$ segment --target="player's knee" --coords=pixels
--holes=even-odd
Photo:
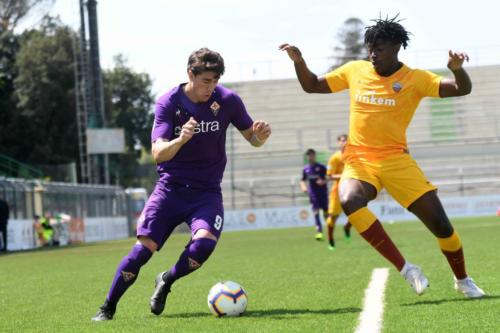
[[[144,236],[139,236],[137,241],[136,244],[140,244],[146,248],[149,249],[150,252],[153,253],[158,249],[158,246],[155,241],[154,242],[151,238]]]
[[[195,239],[204,238],[213,239],[211,240],[217,241],[218,239],[213,233],[205,229],[198,229],[195,233],[192,239],[195,240]]]
[[[216,240],[208,238],[196,238],[191,241],[188,250],[188,254],[190,269],[193,270],[197,269],[202,266],[204,262],[208,259],[213,252],[216,246],[217,242]]]
[[[454,232],[454,230],[451,224],[448,219],[440,219],[435,224],[437,227],[437,236],[441,238],[443,238],[450,237]]]
[[[367,206],[368,202],[366,198],[360,193],[352,192],[348,191],[340,195],[340,200],[343,211],[348,215],[362,208]]]
[[[426,218],[421,220],[427,225],[434,235],[440,238],[446,238],[452,235],[454,231],[453,227],[445,214],[430,214],[430,216],[426,216]]]

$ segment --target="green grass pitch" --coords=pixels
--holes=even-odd
[[[186,234],[175,234],[161,252],[156,254],[141,272],[136,283],[123,298],[112,322],[94,323],[89,320],[103,301],[119,260],[126,254],[133,243],[132,239],[58,249],[9,254],[0,257],[0,332],[353,332],[357,325],[365,290],[369,282],[372,270],[377,267],[390,267],[385,261],[358,236],[354,235],[351,244],[344,244],[339,226],[337,230],[338,243],[336,252],[327,251],[327,243],[313,240],[314,231],[312,226],[308,228],[225,233],[215,253],[203,268],[176,283],[169,297],[165,313],[157,318],[149,312],[149,298],[152,293],[155,275],[171,266],[178,257],[188,239]],[[383,332],[500,332],[500,271],[498,267],[500,244],[500,217],[487,218],[456,219],[454,223],[463,240],[469,273],[490,296],[481,300],[466,300],[453,290],[452,275],[431,234],[419,223],[415,222],[386,225],[387,230],[408,260],[422,266],[430,281],[430,287],[424,296],[416,296],[399,274],[391,267],[386,291]],[[218,280],[231,279],[243,285],[249,297],[249,305],[245,315],[237,318],[215,318],[209,312],[206,301],[208,291]]]

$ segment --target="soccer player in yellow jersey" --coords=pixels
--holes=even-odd
[[[367,207],[368,202],[374,199],[383,186],[390,195],[404,207],[417,216],[434,235],[455,276],[455,289],[463,293],[465,297],[478,298],[485,294],[466,273],[464,257],[461,240],[451,224],[437,195],[436,187],[430,183],[409,153],[406,140],[406,130],[421,99],[425,97],[446,97],[463,96],[471,93],[472,83],[462,64],[469,59],[467,54],[449,51],[447,66],[453,74],[453,78],[444,78],[428,71],[410,68],[398,60],[400,47],[407,48],[410,33],[395,19],[375,19],[375,24],[366,28],[364,39],[369,55],[369,61],[352,61],[319,78],[309,70],[298,47],[287,44],[280,45],[280,49],[287,52],[293,62],[301,86],[307,93],[331,93],[349,89],[350,101],[349,139],[344,151],[345,169],[342,175],[340,186],[341,205],[350,222],[365,240],[396,267],[419,296],[428,286],[428,281],[421,269],[406,260],[387,234],[375,215]]]
[[[328,249],[334,251],[335,249],[334,230],[337,219],[342,212],[339,195],[339,181],[344,169],[343,152],[348,138],[347,134],[340,134],[337,139],[339,150],[334,153],[329,159],[327,167],[327,176],[332,182],[329,198],[327,225],[327,231],[329,243]],[[345,239],[350,242],[350,233],[351,225],[348,221],[344,226]]]

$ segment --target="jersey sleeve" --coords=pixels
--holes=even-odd
[[[349,75],[352,67],[354,63],[353,62],[349,62],[345,64],[326,74],[325,78],[331,91],[335,93],[349,88]]]
[[[326,179],[327,169],[327,167],[323,165],[321,171],[320,178],[322,179]]]
[[[173,109],[169,101],[165,101],[159,100],[156,105],[155,110],[154,120],[151,137],[151,142],[155,142],[157,139],[162,138],[167,140],[171,140],[173,136],[174,132],[173,113]]]
[[[248,113],[245,106],[243,102],[239,96],[235,94],[231,95],[230,107],[232,110],[232,114],[231,123],[240,131],[246,130],[252,127],[253,123],[252,119]]]
[[[439,97],[439,89],[442,78],[441,76],[429,71],[421,70],[416,70],[416,74],[415,79],[417,91],[421,97]]]
[[[305,169],[303,169],[302,174],[302,181],[305,181],[307,179],[307,175],[306,174]]]

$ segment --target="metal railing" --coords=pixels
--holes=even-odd
[[[300,176],[285,177],[249,178],[236,180],[234,190],[235,191],[231,191],[231,184],[228,182],[223,183],[223,193],[226,202],[233,202],[234,204],[226,208],[233,209],[260,208],[268,207],[291,206],[308,204],[308,198],[306,194],[302,193],[299,186]],[[466,177],[461,170],[457,169],[456,174],[450,173],[449,177],[432,180],[439,189],[440,196],[462,196],[499,193],[500,189],[500,172],[495,175],[489,176],[477,176],[470,178]],[[385,201],[392,200],[388,193],[383,190],[376,199]],[[231,198],[234,192],[235,197]]]
[[[9,205],[12,219],[31,219],[35,214],[40,215],[47,213],[54,215],[57,213],[65,213],[76,217],[127,216],[127,211],[126,192],[120,187],[63,183],[0,177],[0,196],[4,198]]]

